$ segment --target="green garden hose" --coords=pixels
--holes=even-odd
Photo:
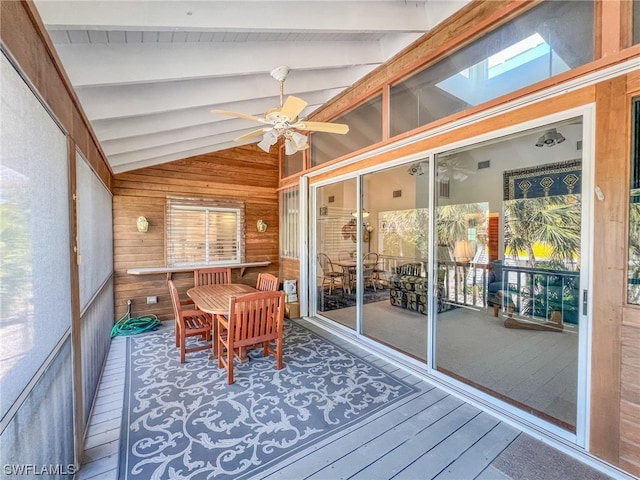
[[[157,329],[161,322],[156,315],[145,316],[141,317],[131,317],[130,302],[128,305],[127,311],[114,325],[111,330],[110,337],[134,335],[148,331]]]

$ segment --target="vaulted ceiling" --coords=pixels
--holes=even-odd
[[[466,4],[470,0],[300,0],[114,1],[77,0],[71,1],[36,0],[36,5],[76,93],[114,172],[118,173],[237,146],[233,139],[256,129],[255,121],[210,113],[214,108],[261,116],[269,109],[280,106],[280,85],[269,73],[283,64],[291,69],[284,86],[285,96],[296,95],[309,103],[299,118],[304,118],[407,46]]]

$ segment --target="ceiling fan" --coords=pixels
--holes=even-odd
[[[262,140],[257,145],[267,153],[279,138],[284,138],[285,148],[285,154],[290,155],[308,147],[307,136],[298,131],[312,131],[345,134],[349,131],[348,125],[344,124],[321,122],[313,122],[297,119],[308,103],[298,97],[290,96],[283,103],[284,91],[284,84],[290,69],[284,65],[276,68],[271,72],[271,76],[280,82],[280,107],[268,110],[263,117],[217,109],[212,110],[213,113],[252,120],[259,122],[266,125],[233,140],[237,142],[243,142],[250,139],[262,136]]]

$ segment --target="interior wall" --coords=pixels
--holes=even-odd
[[[582,141],[582,123],[557,127],[557,131],[565,137],[566,141],[553,147],[535,147],[535,141],[547,130],[543,127],[530,134],[513,138],[509,140],[476,148],[459,155],[454,155],[456,159],[460,158],[461,166],[472,172],[464,182],[451,182],[451,198],[455,198],[455,203],[471,203],[474,198],[482,198],[489,202],[490,212],[500,212],[502,207],[503,195],[502,175],[495,176],[495,171],[502,172],[512,170],[515,163],[520,168],[547,163],[556,163],[581,158],[582,154],[577,145],[577,141]],[[488,169],[478,169],[478,162],[491,161]]]
[[[255,285],[258,273],[268,272],[278,276],[279,270],[278,155],[265,153],[254,144],[115,175],[113,184],[114,202],[113,209],[116,318],[120,318],[127,310],[127,299],[132,299],[132,316],[155,314],[162,320],[174,319],[173,312],[164,274],[144,275],[127,275],[127,268],[165,267],[165,204],[167,195],[190,197],[219,198],[245,201],[245,262],[268,261],[273,262],[268,267],[248,268],[241,278],[239,269],[233,269],[233,282]],[[180,293],[186,299],[186,290],[193,286],[193,273],[173,274]],[[136,219],[143,214],[149,221],[148,233],[139,233],[136,228]],[[268,225],[267,232],[257,233],[256,224],[260,218]],[[147,305],[146,296],[158,296],[158,304]]]

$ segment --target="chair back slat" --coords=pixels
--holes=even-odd
[[[167,282],[174,311],[175,319],[176,346],[180,348],[180,360],[183,364],[186,360],[186,353],[194,352],[206,349],[212,348],[211,335],[216,329],[212,327],[211,317],[202,311],[182,308],[182,304],[180,300],[178,291],[173,281],[169,279]],[[187,347],[186,337],[198,336],[204,341],[208,343]]]
[[[167,280],[168,285],[173,308],[176,321],[180,321],[178,319],[182,317],[182,309],[179,298],[179,294],[177,288],[172,280]]]
[[[212,267],[210,268],[206,268],[194,270],[194,286],[218,284],[227,284],[231,283],[231,269],[224,267]]]
[[[235,346],[252,345],[256,343],[276,339],[281,334],[284,323],[284,311],[285,297],[284,292],[277,292],[267,291],[249,294],[238,297],[232,297],[230,301],[229,334]]]
[[[260,273],[258,276],[256,288],[261,291],[278,291],[279,285],[279,278],[271,274],[267,273]]]

